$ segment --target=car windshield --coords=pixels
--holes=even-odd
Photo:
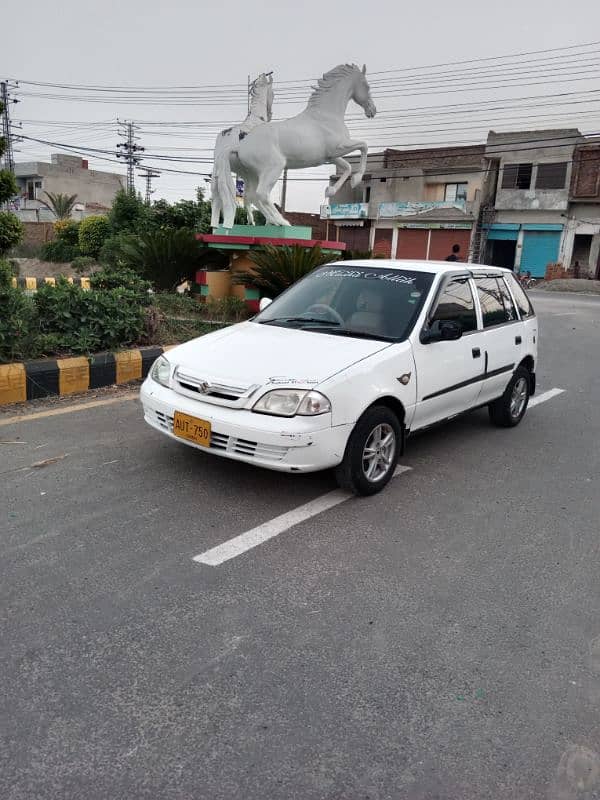
[[[406,338],[415,322],[433,281],[434,274],[401,269],[359,265],[329,265],[317,269],[291,287],[253,319],[254,323],[298,328],[326,334],[396,341]]]

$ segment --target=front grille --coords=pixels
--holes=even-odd
[[[173,389],[179,393],[195,397],[200,396],[204,402],[240,406],[257,390],[258,384],[247,387],[225,384],[202,379],[177,369],[174,375]]]
[[[289,447],[265,444],[258,442],[230,436],[211,430],[210,449],[234,453],[246,457],[252,457],[267,461],[279,462],[283,460],[288,453]],[[160,427],[169,432],[173,433],[173,417],[167,415],[162,412],[156,411],[156,420]]]

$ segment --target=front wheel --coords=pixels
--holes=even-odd
[[[490,419],[493,424],[502,427],[513,427],[519,424],[526,412],[531,391],[531,374],[524,366],[518,366],[502,397],[493,402],[488,406]]]
[[[393,475],[397,462],[402,441],[402,427],[396,415],[388,407],[380,405],[368,409],[358,421],[348,441],[343,460],[336,470],[336,478],[340,486],[358,495],[372,495],[382,490],[387,484]]]

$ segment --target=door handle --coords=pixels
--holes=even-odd
[[[515,339],[515,343],[516,345],[520,345],[522,342],[522,337],[520,336],[516,336]]]
[[[473,348],[472,350],[472,354],[473,358],[478,358],[481,356],[481,352],[480,348]]]

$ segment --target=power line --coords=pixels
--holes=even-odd
[[[125,137],[126,141],[116,145],[121,151],[117,150],[116,154],[117,158],[124,158],[127,164],[127,191],[131,194],[135,194],[135,176],[134,169],[139,164],[141,159],[137,154],[146,149],[134,143],[140,138],[135,136],[135,132],[138,128],[132,121],[127,122],[118,122],[118,126],[124,130],[124,133],[119,132],[119,135]],[[84,150],[90,148],[80,148]]]

